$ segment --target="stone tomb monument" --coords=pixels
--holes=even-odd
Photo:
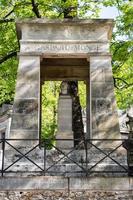
[[[57,121],[58,127],[56,135],[57,142],[56,143],[57,146],[63,149],[69,149],[73,147],[74,146],[74,142],[73,141],[74,137],[72,129],[72,99],[69,93],[68,92],[69,88],[68,87],[68,83],[64,81],[63,81],[61,85],[61,92],[59,96],[58,107],[58,119]],[[57,139],[69,139],[67,140],[61,141]]]
[[[109,43],[111,38],[112,30],[114,24],[113,20],[106,19],[90,20],[67,19],[63,20],[33,19],[21,21],[16,22],[18,37],[20,44],[19,63],[14,104],[12,118],[10,133],[10,138],[22,139],[39,138],[41,122],[41,105],[40,101],[41,97],[41,85],[44,81],[51,80],[59,80],[63,81],[72,80],[84,80],[86,83],[86,91],[87,97],[86,101],[87,109],[87,131],[86,138],[119,138],[119,130],[118,119],[114,94],[114,90],[112,74],[111,59],[111,55],[109,51]],[[69,118],[64,125],[70,132],[70,138],[72,138],[71,119],[69,112],[71,112],[71,105],[70,108],[67,112]],[[57,137],[65,138],[65,134],[61,134],[62,127],[63,125],[61,120],[59,120],[59,127]],[[63,94],[60,98],[59,104],[64,104]],[[69,96],[65,103],[66,104],[72,104]],[[62,110],[59,110],[59,119],[61,114]],[[32,142],[24,144],[31,146]],[[16,145],[21,146],[21,143],[16,143]]]

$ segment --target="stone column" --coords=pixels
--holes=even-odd
[[[16,90],[14,103],[13,110],[11,125],[10,134],[10,138],[19,139],[35,139],[39,138],[40,124],[40,94],[40,56],[38,55],[20,55],[19,60],[19,64],[17,77]],[[32,141],[31,142],[27,142],[24,144],[28,145],[27,144],[31,145]],[[21,145],[20,142],[17,142],[17,144]]]
[[[107,55],[105,56],[101,55],[98,56],[91,56],[90,59],[90,85],[91,103],[90,101],[91,106],[91,110],[92,128],[92,136],[93,138],[106,139],[120,139],[120,135],[118,117],[115,99],[114,92],[114,88],[112,71],[111,62],[111,56]]]

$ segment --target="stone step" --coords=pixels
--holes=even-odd
[[[17,174],[17,176],[34,175],[34,176],[37,174],[42,175],[46,174],[44,175],[56,176],[54,175],[61,176],[59,175],[66,176],[86,176],[86,169],[88,169],[88,174],[92,175],[90,176],[94,176],[97,174],[106,176],[108,175],[119,176],[123,175],[127,175],[127,172],[121,167],[115,164],[99,163],[96,167],[94,162],[87,165],[86,164],[78,163],[78,165],[74,164],[75,163],[61,165],[63,164],[50,165],[46,164],[45,169],[43,172],[44,167],[44,163],[36,163],[39,167],[31,163],[21,162],[22,163],[17,163],[17,164],[10,167],[7,171],[6,176],[14,176],[14,174]],[[6,169],[12,163],[7,163],[9,164],[5,164],[4,169]],[[93,167],[94,165],[95,166],[90,172],[89,169]],[[123,165],[126,169],[128,168],[127,165]],[[45,174],[44,172],[45,170]]]
[[[82,177],[74,177],[70,178],[66,177],[57,177],[43,176],[21,177],[17,177],[13,176],[15,177],[10,177],[0,178],[0,190],[3,191],[16,191],[31,190],[35,190],[33,191],[39,190],[39,194],[41,189],[42,190],[56,190],[56,191],[60,190],[64,190],[70,192],[71,190],[88,191],[105,191],[114,191],[118,193],[120,191],[130,191],[130,195],[132,193],[133,189],[133,178],[131,177],[88,177],[90,178]],[[107,198],[105,199],[111,199],[109,198],[111,197]],[[100,198],[103,199],[103,197]]]

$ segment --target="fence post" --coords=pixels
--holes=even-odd
[[[131,116],[127,115],[128,119],[129,119],[128,122],[125,123],[128,125],[129,131],[128,140],[127,155],[128,170],[128,175],[131,176],[133,176],[133,116]]]
[[[0,140],[1,144],[0,153],[0,164],[1,174],[3,178],[4,168],[4,163],[5,149],[5,133],[6,129],[4,128],[0,130]]]

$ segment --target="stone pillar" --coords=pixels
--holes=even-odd
[[[72,99],[70,95],[68,93],[67,83],[63,82],[61,90],[62,90],[59,96],[58,107],[58,115],[57,122],[58,126],[57,130],[56,139],[69,139],[67,140],[57,140],[56,145],[58,148],[63,149],[69,149],[73,147],[74,147],[74,143],[73,139],[74,139],[72,128]]]
[[[114,88],[112,71],[111,62],[111,56],[106,55],[108,56],[98,55],[100,56],[91,56],[90,59],[90,85],[91,103],[90,101],[91,106],[91,110],[92,128],[91,133],[92,131],[92,136],[93,138],[106,139],[120,139],[120,135],[118,117],[115,99],[114,92]]]
[[[16,88],[15,98],[13,107],[13,111],[11,125],[10,134],[10,138],[19,139],[35,139],[39,138],[40,124],[39,113],[40,115],[40,56],[38,55],[20,55],[19,59],[19,63],[17,79]],[[32,141],[24,143],[27,145],[27,144],[31,145]],[[22,142],[17,142],[17,146],[19,144],[21,147]]]

